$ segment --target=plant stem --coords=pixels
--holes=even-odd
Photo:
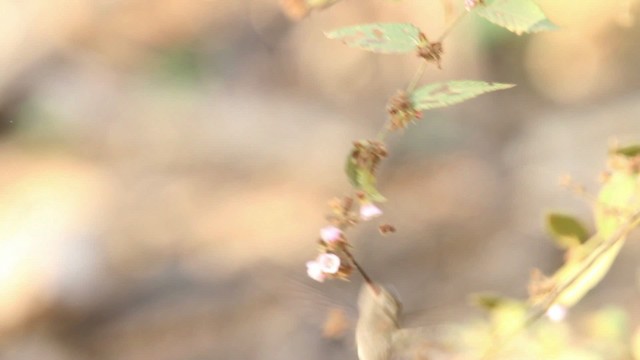
[[[367,284],[372,285],[374,284],[370,277],[367,274],[364,270],[355,259],[354,257],[348,249],[343,250],[347,256],[354,265],[359,272],[360,273]]]
[[[582,267],[567,281],[550,294],[541,307],[530,315],[525,323],[525,327],[536,322],[538,319],[542,318],[553,304],[577,281],[590,269],[591,269],[598,260],[610,249],[620,241],[626,238],[629,233],[640,224],[640,210],[629,217],[626,223],[611,237],[605,241],[591,253],[589,257]]]
[[[415,88],[420,80],[423,76],[426,70],[427,64],[425,60],[421,61],[420,65],[413,77],[411,81],[405,90],[408,95],[415,90]]]
[[[589,270],[596,264],[606,252],[619,242],[626,238],[626,236],[640,224],[640,210],[631,215],[628,219],[612,236],[602,243],[593,251],[575,274],[563,284],[550,293],[540,306],[534,309],[519,328],[492,347],[485,353],[482,359],[489,359],[498,353],[501,348],[507,344],[520,333],[528,328],[545,316],[546,312],[552,307],[557,300]]]
[[[409,97],[412,91],[413,92],[425,73],[427,66],[427,61],[421,61],[419,66],[411,81],[405,90]],[[460,22],[467,12],[465,11],[453,20],[447,27],[436,42],[441,43],[448,35]],[[350,251],[345,250],[346,254],[363,277],[368,284],[373,285],[372,281],[363,269],[354,258]],[[389,125],[390,120],[387,120],[383,126],[378,132],[376,139],[381,142],[383,142],[389,133]]]
[[[466,15],[468,13],[467,11],[463,11],[460,15],[453,20],[440,36],[437,40],[436,42],[442,42],[460,22]]]

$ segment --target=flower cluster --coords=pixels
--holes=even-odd
[[[354,199],[351,197],[345,197],[341,199],[334,199],[330,201],[330,205],[332,212],[328,219],[331,224],[320,229],[319,248],[319,254],[314,260],[306,262],[307,272],[308,276],[317,281],[322,282],[327,279],[347,279],[353,271],[354,266],[352,258],[350,254],[350,246],[345,235],[344,230],[355,225],[361,221],[367,221],[382,215],[382,210],[376,206],[373,202],[369,201],[364,194],[359,192],[357,196],[359,200],[359,207],[357,211],[354,210]]]
[[[408,94],[404,91],[400,90],[389,100],[387,107],[387,111],[390,117],[390,121],[388,127],[388,129],[392,131],[406,128],[411,123],[422,117],[422,113],[414,109],[414,107]]]
[[[441,61],[444,50],[443,47],[442,42],[431,42],[427,39],[426,34],[420,33],[420,39],[417,53],[419,57],[424,59],[425,61],[434,63],[441,70]]]

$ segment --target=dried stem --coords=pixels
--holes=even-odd
[[[362,276],[365,281],[368,285],[373,286],[374,284],[370,277],[367,274],[364,270],[355,259],[354,257],[349,250],[345,249],[345,253],[350,260],[351,261]]]

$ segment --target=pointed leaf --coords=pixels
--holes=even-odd
[[[358,188],[365,192],[369,200],[376,202],[385,202],[386,198],[377,190],[376,185],[377,181],[375,175],[367,169],[361,168],[357,168],[357,178]]]
[[[342,28],[324,33],[328,38],[342,40],[347,46],[364,50],[380,53],[405,53],[417,50],[419,40],[420,30],[414,25],[407,23],[372,23]]]
[[[614,153],[620,155],[631,158],[640,155],[640,145],[629,145],[631,146],[626,146],[615,150]]]
[[[577,219],[569,215],[557,213],[549,213],[546,217],[546,225],[547,229],[554,238],[557,245],[565,249],[579,245],[585,242],[589,236],[588,232],[584,225]]]
[[[630,173],[626,171],[614,170],[598,194],[598,201],[595,211],[596,226],[598,231],[596,235],[575,249],[584,255],[573,258],[558,270],[553,276],[558,283],[563,283],[574,276],[592,257],[593,251],[616,234],[627,221],[628,215],[640,209],[640,178],[637,173]],[[587,271],[564,292],[555,303],[571,306],[579,301],[605,277],[625,243],[626,236],[621,238],[594,261]]]
[[[358,178],[358,171],[357,161],[354,159],[352,154],[351,153],[347,159],[345,167],[345,172],[352,186],[357,187],[359,187]]]
[[[492,310],[499,306],[505,302],[505,298],[499,295],[492,293],[478,293],[470,295],[470,300],[471,304],[477,306],[482,309],[487,310]]]
[[[510,88],[516,85],[511,84],[491,83],[480,81],[474,81],[464,80],[462,81],[452,81],[444,83],[439,83],[429,84],[418,89],[411,94],[411,99],[415,109],[419,111],[448,106],[462,102],[488,92]]]
[[[578,280],[574,281],[570,287],[557,299],[556,303],[567,307],[571,307],[581,300],[590,290],[600,283],[608,272],[625,242],[619,241],[598,258],[580,277]],[[586,258],[579,261],[570,261],[557,270],[553,277],[559,283],[564,283],[578,272],[590,258]],[[598,236],[593,240],[601,241]],[[581,246],[592,245],[588,242]]]
[[[557,29],[557,26],[548,19],[536,3],[531,0],[496,0],[483,6],[476,7],[476,13],[491,22],[497,25],[505,28],[519,35],[523,33],[529,33]]]

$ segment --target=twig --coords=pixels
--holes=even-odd
[[[370,277],[367,274],[364,270],[355,259],[354,257],[348,249],[343,250],[349,259],[351,261],[362,276],[365,281],[368,285],[373,286],[374,284]]]

